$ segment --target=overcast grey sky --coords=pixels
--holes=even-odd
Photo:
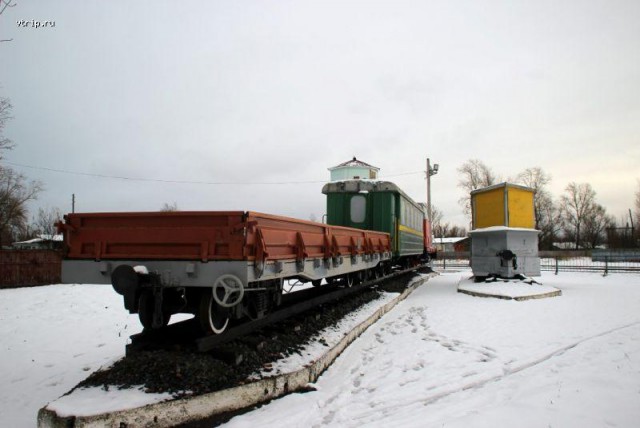
[[[105,1],[19,0],[0,17],[0,39],[14,38],[0,45],[0,95],[10,98],[15,108],[5,133],[18,145],[5,159],[15,164],[102,175],[178,181],[241,183],[307,182],[295,184],[187,184],[91,177],[14,166],[26,176],[43,181],[47,188],[34,206],[57,206],[69,212],[72,192],[76,194],[78,211],[158,210],[164,202],[176,202],[182,210],[254,210],[303,218],[323,216],[325,201],[320,189],[329,176],[327,169],[355,156],[380,168],[382,177],[396,182],[418,201],[426,200],[424,173],[426,157],[440,164],[440,173],[432,178],[432,200],[452,223],[467,225],[457,200],[462,196],[456,170],[466,159],[479,158],[505,178],[537,165],[552,175],[551,191],[557,198],[570,181],[591,183],[598,199],[617,220],[632,206],[640,170],[640,1],[592,0],[538,1]],[[55,27],[37,29],[16,25],[18,20],[55,21]]]

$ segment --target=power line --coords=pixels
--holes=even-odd
[[[100,178],[117,179],[131,181],[156,182],[163,183],[190,184],[213,185],[239,185],[244,184],[248,185],[265,184],[295,184],[318,183],[325,182],[327,181],[309,181],[287,182],[218,182],[200,181],[182,180],[164,179],[137,177],[132,177],[82,172],[59,169],[47,167],[35,166],[16,163],[7,161],[6,163],[10,165],[31,169],[74,175],[86,176]]]
[[[45,167],[22,164],[5,160],[4,163],[14,166],[24,168],[73,175],[85,176],[98,178],[115,179],[130,181],[155,182],[160,183],[185,184],[210,185],[277,185],[300,184],[313,184],[326,183],[327,180],[291,181],[261,182],[224,182],[196,181],[186,180],[164,179],[137,177],[131,177],[114,175],[90,173]],[[418,174],[423,174],[425,171],[415,171],[388,175],[384,177],[393,177]]]

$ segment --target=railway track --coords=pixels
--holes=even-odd
[[[146,330],[130,337],[131,341],[126,348],[126,355],[129,356],[139,352],[158,350],[178,350],[203,352],[210,352],[223,345],[237,339],[248,338],[252,333],[305,312],[340,300],[375,286],[380,285],[407,274],[421,270],[430,269],[427,265],[414,267],[395,271],[388,275],[377,278],[370,279],[350,287],[340,283],[329,286],[321,286],[284,294],[282,303],[279,309],[260,319],[245,322],[227,329],[223,334],[202,336],[196,319],[191,319],[179,322],[157,330]],[[236,361],[240,358],[234,355],[227,355],[225,360]]]
[[[223,335],[202,337],[198,332],[197,320],[193,319],[173,324],[163,329],[131,336],[131,344],[127,346],[126,355],[107,369],[93,373],[78,386],[85,387],[98,386],[104,388],[129,388],[142,385],[147,393],[172,393],[176,398],[201,395],[241,385],[253,374],[270,368],[273,363],[289,355],[302,352],[311,339],[322,343],[322,337],[318,334],[364,304],[380,297],[379,290],[398,292],[405,291],[415,276],[414,272],[427,273],[431,271],[426,265],[413,268],[396,271],[389,275],[349,287],[337,285],[317,287],[288,294],[282,309],[262,319],[228,328]]]

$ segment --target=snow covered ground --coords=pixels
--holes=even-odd
[[[123,308],[120,296],[114,292],[110,285],[54,285],[42,287],[0,290],[0,335],[2,339],[0,351],[0,427],[35,427],[38,409],[67,392],[90,373],[105,365],[110,364],[123,356],[126,343],[130,335],[142,331],[136,315],[130,315]]]
[[[456,292],[458,283],[470,276],[470,270],[433,277],[366,332],[348,348],[316,383],[317,392],[290,395],[230,421],[228,427],[272,426],[283,427],[362,426],[418,426],[422,427],[545,426],[637,426],[640,419],[640,276],[619,273],[605,277],[592,273],[543,273],[541,283],[561,289],[563,296],[537,300],[517,301],[474,297]],[[127,336],[140,330],[136,317],[127,314],[109,285],[58,285],[28,289],[0,290],[1,375],[0,398],[0,426],[34,427],[38,409],[69,390],[90,372],[123,356]]]
[[[539,300],[515,301],[473,297],[455,292],[457,283],[470,275],[466,272],[444,274],[429,281],[361,336],[317,382],[318,391],[306,394],[291,395],[230,421],[229,427],[270,426],[346,426],[486,427],[505,426],[533,427],[562,426],[638,426],[640,413],[640,278],[630,275],[602,276],[595,274],[542,274],[542,283],[562,289],[563,296]]]

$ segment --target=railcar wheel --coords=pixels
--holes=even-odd
[[[152,292],[148,290],[144,290],[140,295],[138,303],[138,311],[139,319],[144,328],[145,329],[160,328],[168,325],[171,316],[172,315],[162,308],[162,313],[161,324],[157,326],[154,326],[154,314],[155,300]]]
[[[346,287],[351,288],[354,284],[355,281],[354,278],[355,275],[351,274],[347,274],[344,278]]]
[[[213,290],[206,290],[202,295],[200,301],[198,313],[198,317],[201,328],[204,333],[208,335],[215,334],[220,334],[224,332],[228,326],[229,322],[228,309],[222,307],[216,303],[213,294]]]

